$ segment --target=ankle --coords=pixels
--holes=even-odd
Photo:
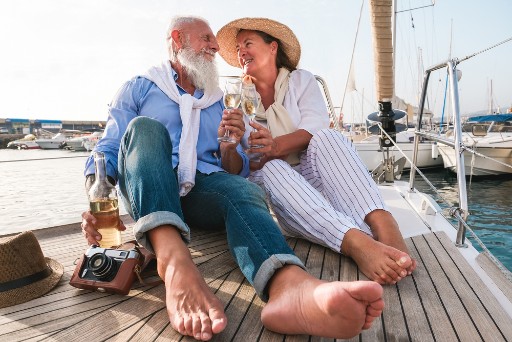
[[[276,271],[270,280],[268,284],[268,288],[269,300],[279,297],[282,293],[286,293],[286,290],[289,289],[289,286],[298,287],[303,285],[304,281],[310,280],[313,277],[303,269],[301,267],[294,265],[285,265],[285,266]]]

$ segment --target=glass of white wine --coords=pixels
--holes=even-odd
[[[248,116],[251,122],[255,122],[254,121],[260,102],[260,97],[259,97],[254,84],[244,84],[242,88],[242,94],[241,99],[242,110],[244,114]],[[264,146],[258,145],[250,145],[249,148],[260,148]],[[257,131],[253,127],[253,132]]]
[[[225,81],[224,97],[223,97],[225,108],[229,110],[232,109],[238,108],[240,104],[241,98],[242,82],[240,78],[230,78]],[[236,140],[230,136],[230,132],[226,128],[225,134],[217,139],[219,143],[220,142],[236,143]]]

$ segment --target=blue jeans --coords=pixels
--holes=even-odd
[[[168,133],[164,126],[157,121],[146,117],[138,117],[130,123],[121,142],[118,167],[119,186],[125,206],[136,223],[134,230],[135,239],[150,250],[154,250],[145,235],[147,231],[162,225],[173,225],[180,231],[185,241],[190,242],[190,226],[213,230],[226,229],[229,249],[245,276],[263,300],[268,300],[267,283],[277,270],[287,264],[292,264],[304,268],[304,266],[289,247],[269,212],[266,204],[264,192],[256,185],[242,177],[223,172],[216,172],[209,174],[196,173],[195,185],[187,195],[180,198],[176,170],[172,166],[172,144]]]

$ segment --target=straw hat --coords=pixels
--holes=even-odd
[[[58,283],[63,274],[63,266],[55,260],[45,257],[35,236],[31,231],[26,231],[15,236],[6,238],[0,238],[0,308],[8,307],[14,305],[26,302],[32,299],[39,297],[48,292]]]
[[[221,28],[216,35],[218,43],[220,47],[219,53],[227,63],[235,67],[240,67],[238,60],[238,56],[236,48],[236,37],[239,31],[243,29],[248,30],[256,30],[264,32],[280,40],[283,46],[280,46],[296,68],[300,59],[301,49],[299,41],[291,29],[287,26],[271,19],[263,18],[242,18],[230,22]]]

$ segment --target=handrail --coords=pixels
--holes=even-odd
[[[340,130],[339,127],[338,119],[335,114],[334,108],[326,82],[321,76],[315,75],[316,80],[321,84],[323,92],[327,102],[327,108],[329,112],[329,116],[332,120],[334,125],[334,128],[338,131]]]
[[[464,146],[462,142],[462,127],[460,113],[458,87],[458,82],[456,70],[456,65],[460,62],[456,59],[452,59],[428,68],[425,72],[423,85],[415,132],[413,161],[415,165],[417,161],[418,147],[420,136],[426,136],[420,131],[426,96],[426,92],[430,75],[432,71],[444,68],[448,68],[448,74],[450,81],[450,92],[453,112],[455,117],[454,120],[454,143],[446,144],[455,147],[455,154],[457,158],[456,166],[458,189],[459,207],[455,211],[465,222],[469,214],[467,199],[467,195],[464,160]],[[456,240],[455,245],[458,247],[465,247],[466,226],[463,222],[459,220]],[[409,191],[414,191],[415,168],[411,168],[409,184]]]

